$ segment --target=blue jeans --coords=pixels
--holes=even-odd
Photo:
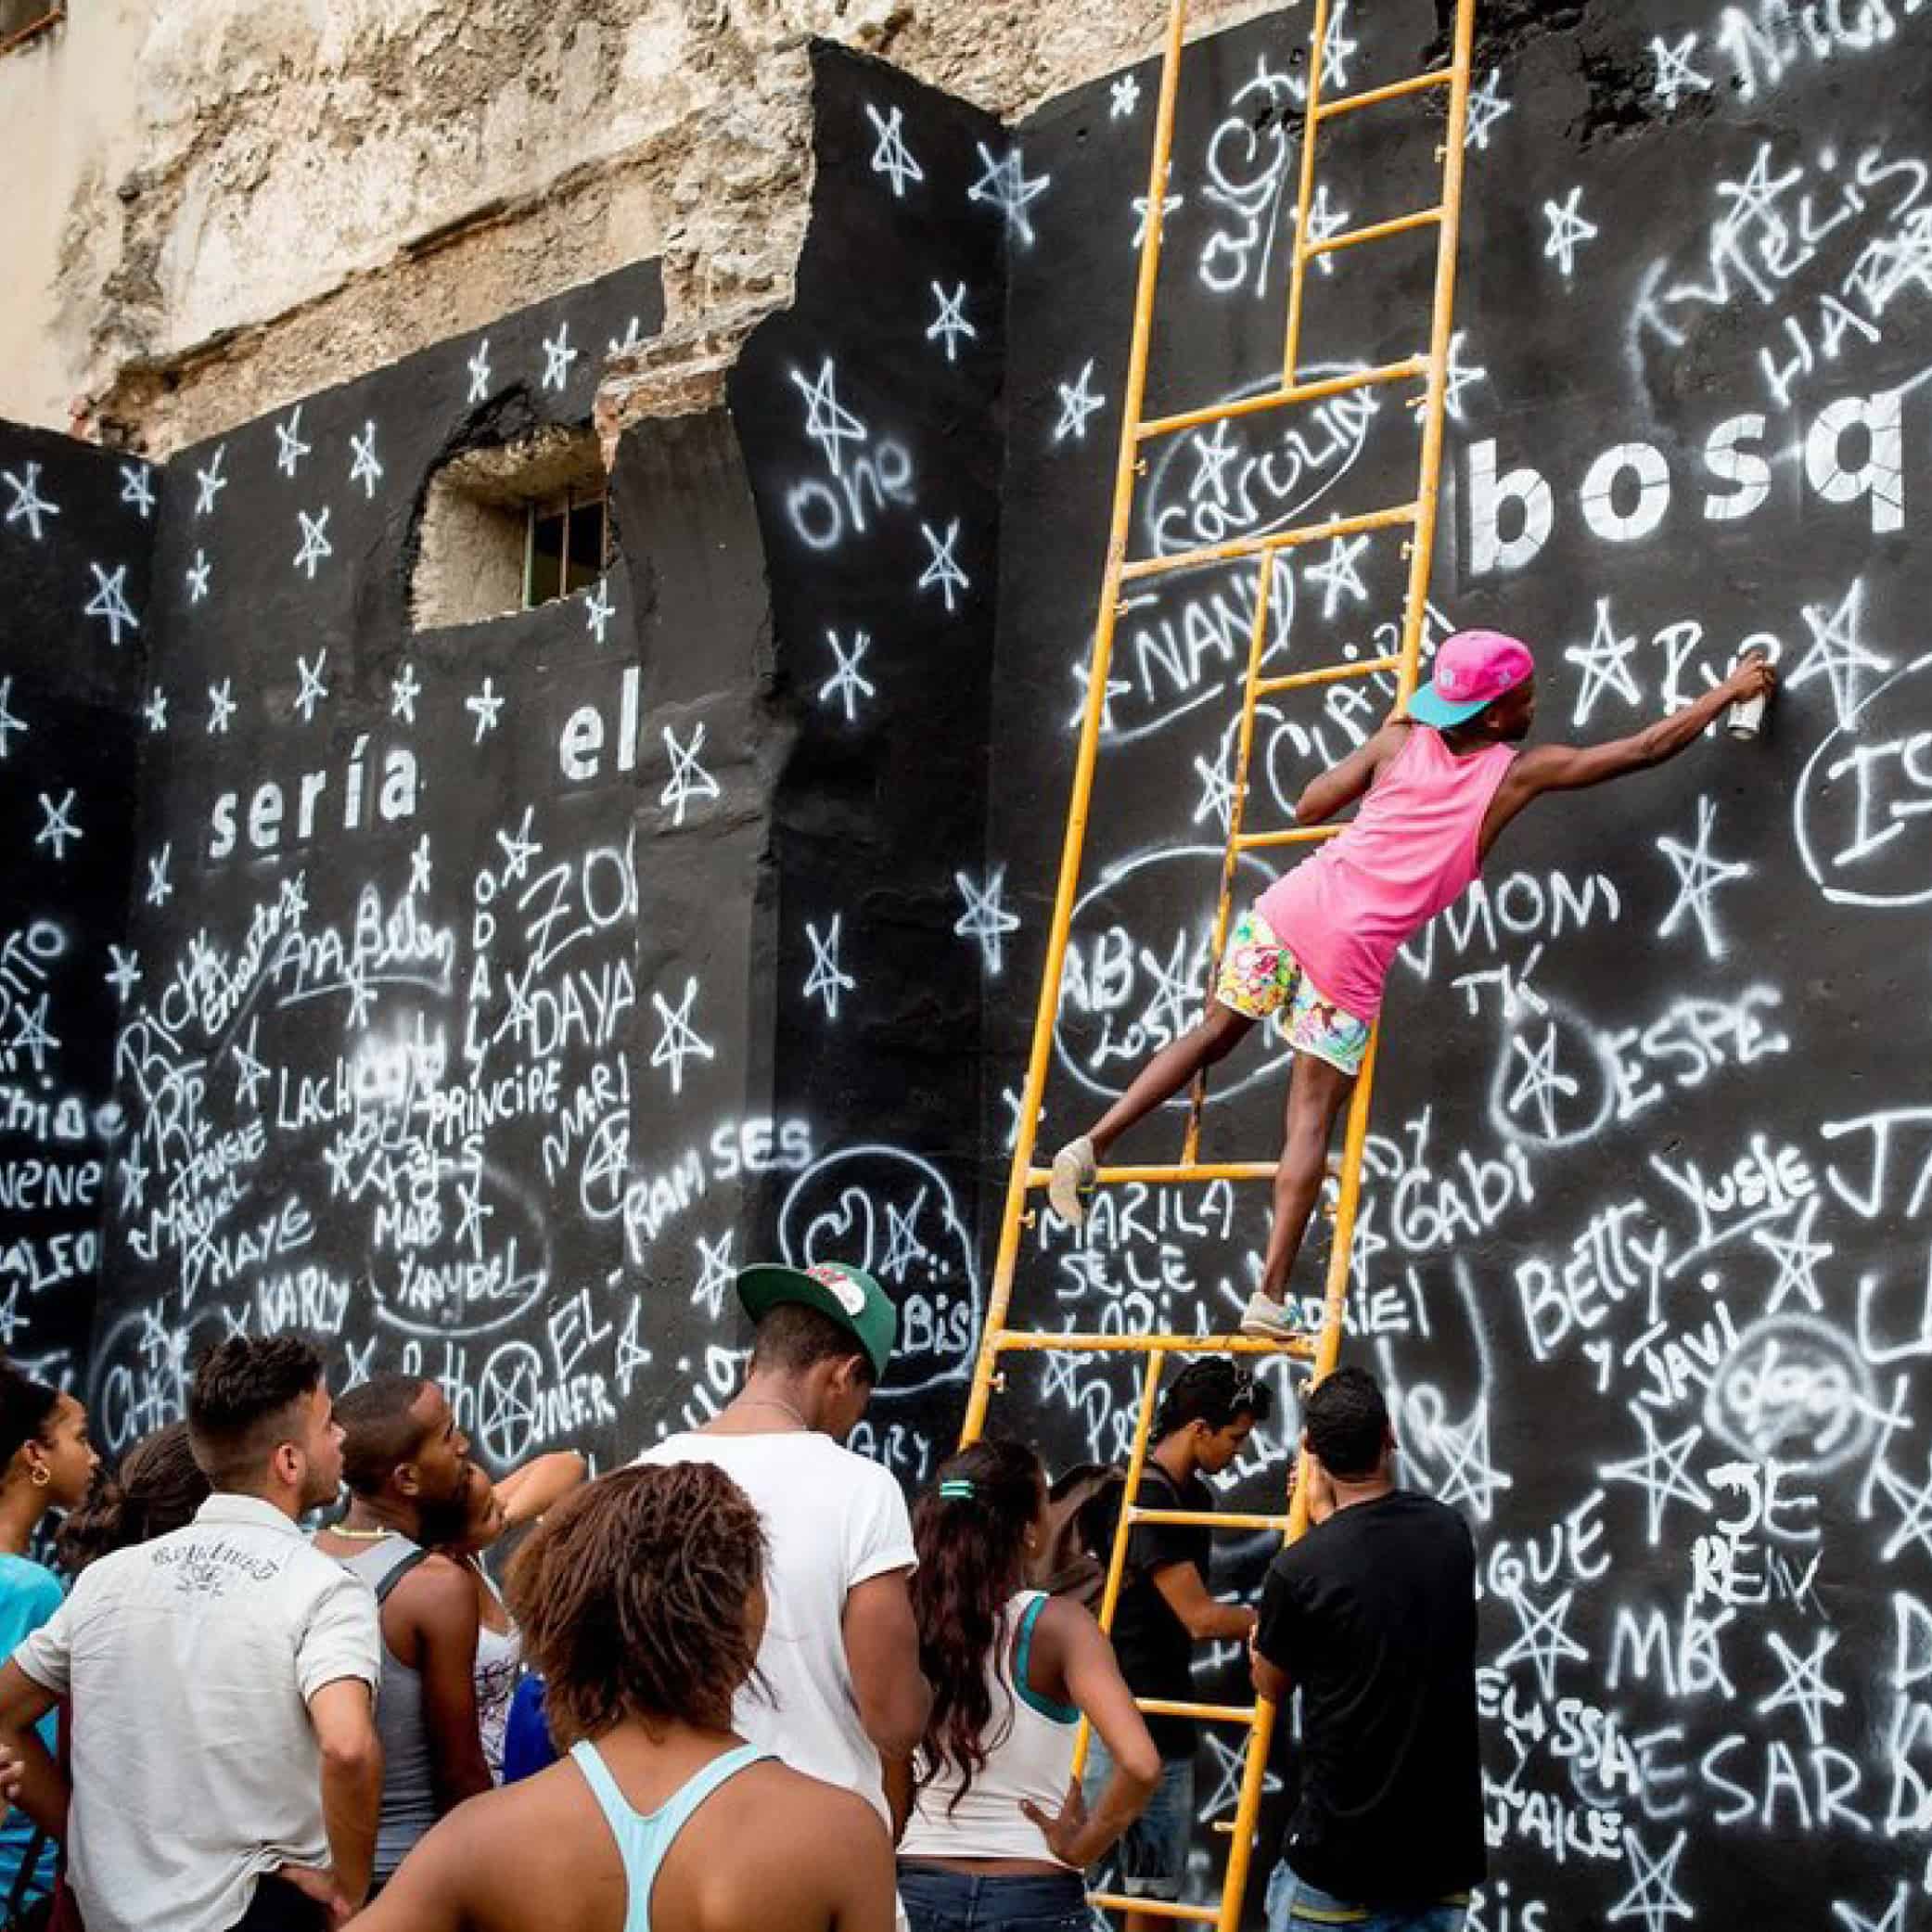
[[[1177,1900],[1181,1892],[1195,1821],[1195,1763],[1191,1758],[1162,1759],[1160,1780],[1145,1810],[1101,1863],[1099,1889],[1161,1900]],[[1093,1740],[1083,1779],[1083,1797],[1090,1810],[1095,1807],[1112,1773],[1112,1762],[1097,1736]]]
[[[1467,1898],[1426,1905],[1396,1908],[1360,1905],[1330,1895],[1300,1879],[1284,1859],[1273,1870],[1266,1892],[1267,1932],[1462,1932],[1467,1913]]]
[[[902,1862],[898,1873],[899,1894],[912,1932],[1094,1932],[1094,1917],[1086,1902],[1081,1874],[974,1876],[916,1862]]]

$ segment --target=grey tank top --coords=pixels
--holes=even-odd
[[[432,1761],[424,1712],[421,1673],[398,1660],[385,1640],[382,1680],[376,1705],[376,1723],[384,1754],[384,1773],[374,1868],[375,1879],[387,1879],[438,1819]],[[398,1534],[336,1561],[368,1582],[381,1602],[394,1586],[391,1576],[423,1554],[411,1540]]]

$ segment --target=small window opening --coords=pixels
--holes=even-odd
[[[525,609],[590,588],[607,570],[612,558],[607,492],[599,481],[529,506],[523,602]]]

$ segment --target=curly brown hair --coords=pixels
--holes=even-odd
[[[746,1620],[749,1599],[763,1580],[768,1547],[758,1511],[736,1482],[715,1465],[689,1463],[624,1468],[586,1486],[548,1514],[511,1566],[507,1594],[531,1661],[545,1681],[545,1716],[559,1745],[597,1738],[628,1718],[655,1732],[672,1721],[712,1732],[730,1730],[735,1695],[755,1671],[756,1649]]]

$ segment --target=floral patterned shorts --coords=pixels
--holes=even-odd
[[[1227,945],[1216,991],[1216,1001],[1253,1019],[1274,1018],[1292,1051],[1313,1056],[1351,1077],[1360,1072],[1372,1027],[1326,997],[1254,906],[1242,913]]]

